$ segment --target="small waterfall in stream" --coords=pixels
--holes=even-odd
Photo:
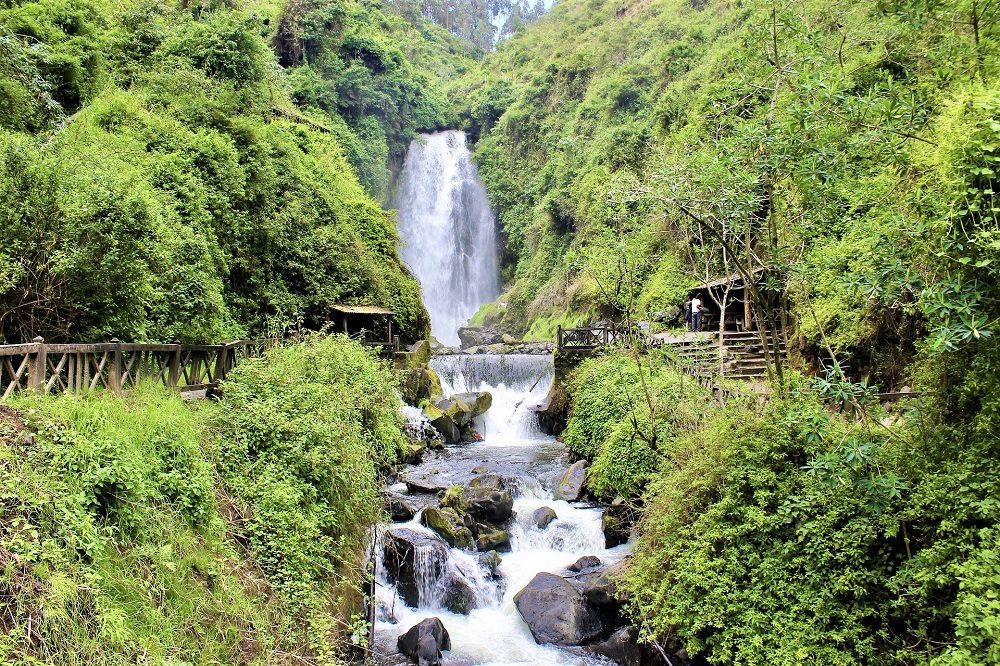
[[[379,618],[376,633],[390,640],[425,618],[440,617],[451,636],[452,648],[444,663],[468,666],[592,666],[610,663],[602,658],[557,646],[537,644],[514,603],[514,596],[540,572],[560,572],[583,555],[595,555],[608,564],[625,557],[628,546],[606,549],[599,508],[552,499],[551,488],[568,463],[563,445],[540,431],[533,407],[543,399],[553,376],[552,357],[521,355],[455,355],[434,357],[432,366],[440,376],[444,393],[487,390],[494,396],[493,406],[476,425],[485,438],[482,442],[450,446],[438,457],[407,469],[406,478],[429,478],[445,486],[466,484],[485,470],[511,480],[509,488],[514,496],[514,516],[505,527],[510,535],[510,551],[501,555],[498,576],[492,575],[482,553],[444,546],[434,532],[422,525],[419,511],[412,520],[381,529],[384,544],[387,531],[404,530],[419,542],[413,552],[413,574],[418,602],[408,606],[386,572],[384,550],[378,565]],[[447,598],[458,579],[461,588],[471,590],[474,604],[468,615],[447,611]],[[409,491],[405,483],[397,483],[388,490],[422,507],[435,502],[434,496]],[[535,509],[551,507],[558,517],[549,527],[540,530],[531,520]]]
[[[431,318],[432,334],[445,345],[459,344],[457,332],[481,306],[499,295],[497,235],[495,220],[467,147],[464,132],[452,130],[418,137],[411,143],[402,168],[396,204],[399,212],[399,230],[402,241],[401,255],[420,283],[425,303]]]

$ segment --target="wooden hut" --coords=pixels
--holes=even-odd
[[[331,319],[334,331],[339,331],[366,344],[385,347],[398,347],[398,336],[394,337],[393,332],[393,320],[395,313],[387,308],[371,305],[348,305],[339,304],[331,306]]]

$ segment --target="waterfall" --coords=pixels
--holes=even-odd
[[[554,375],[551,356],[527,355],[468,355],[436,356],[430,365],[440,377],[445,395],[473,391],[488,391],[494,399],[490,410],[475,423],[487,443],[497,441],[510,445],[515,442],[529,443],[546,438],[540,430],[535,410],[544,400]]]
[[[397,199],[402,258],[420,282],[424,301],[431,318],[432,334],[444,344],[459,345],[458,331],[483,304],[495,299],[499,293],[497,235],[495,219],[467,147],[465,133],[454,130],[419,136],[411,143],[403,165]]]

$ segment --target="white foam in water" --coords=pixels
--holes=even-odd
[[[506,584],[501,598],[496,585],[480,566],[474,553],[449,548],[448,570],[465,578],[476,593],[476,607],[466,616],[443,610],[435,562],[419,562],[420,608],[409,608],[395,593],[394,588],[381,575],[378,595],[383,609],[392,609],[396,622],[391,624],[383,614],[375,631],[393,639],[424,618],[439,617],[450,634],[453,650],[445,655],[445,663],[473,664],[477,666],[590,666],[607,662],[595,657],[584,657],[558,647],[537,645],[512,600],[540,571],[559,572],[584,555],[596,555],[608,563],[623,557],[626,548],[606,549],[599,509],[576,506],[568,502],[555,500],[536,478],[521,479],[514,500],[515,519],[510,523],[511,551],[503,555],[500,570]],[[537,419],[531,408],[543,400],[552,379],[552,364],[549,356],[507,355],[456,355],[433,358],[432,366],[440,376],[445,394],[486,390],[493,394],[493,404],[486,418],[477,424],[485,436],[485,441],[460,450],[475,458],[484,455],[480,447],[521,445],[526,449],[554,441],[539,431]],[[544,505],[554,509],[558,518],[542,531],[531,522],[533,512]],[[419,515],[402,527],[429,533],[419,522]]]
[[[497,234],[495,219],[467,147],[464,132],[452,130],[431,134],[423,134],[411,143],[404,161],[396,205],[399,211],[400,255],[419,281],[431,320],[432,334],[447,345],[459,345],[458,328],[464,325],[483,303],[493,300],[499,293]]]
[[[553,377],[552,359],[547,355],[459,355],[433,357],[430,365],[440,377],[444,395],[474,391],[488,391],[492,396],[492,406],[486,414],[476,420],[475,425],[484,438],[486,444],[494,443],[509,446],[513,444],[530,444],[553,439],[540,432],[535,408],[543,402]]]

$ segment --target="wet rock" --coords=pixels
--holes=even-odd
[[[444,413],[444,411],[435,405],[431,404],[426,404],[423,409],[423,414],[447,442],[459,442],[461,438],[461,431],[459,427],[451,417]]]
[[[478,556],[477,560],[481,568],[487,572],[489,579],[495,581],[502,577],[500,568],[502,564],[502,557],[497,551],[493,550],[488,552],[484,552]]]
[[[448,570],[439,585],[443,588],[441,602],[442,606],[450,611],[458,614],[467,615],[477,606],[476,594],[469,582],[460,576]]]
[[[417,510],[415,506],[405,498],[394,493],[385,493],[384,497],[386,506],[391,518],[395,522],[403,522],[411,520],[416,513]]]
[[[417,664],[431,666],[439,666],[442,662],[442,651],[451,651],[451,642],[449,634],[440,619],[435,617],[423,620],[398,637],[397,646],[400,651],[408,656]]]
[[[472,488],[486,488],[501,491],[508,491],[513,495],[515,491],[519,490],[520,482],[517,477],[490,473],[483,473],[472,479],[468,485]],[[471,470],[475,473],[479,468]]]
[[[441,536],[447,543],[453,547],[465,549],[472,549],[474,545],[473,535],[470,523],[472,522],[467,515],[463,515],[451,508],[426,507],[421,515],[421,523]]]
[[[610,607],[615,609],[619,608],[626,599],[618,586],[617,580],[623,575],[628,565],[626,559],[603,569],[594,575],[587,576],[581,581],[580,590],[587,600],[592,604],[599,607]]]
[[[546,529],[553,521],[557,520],[557,514],[552,508],[545,506],[535,510],[532,516],[532,523],[539,529]]]
[[[631,538],[631,533],[638,516],[638,511],[629,505],[621,498],[616,498],[610,505],[606,507],[602,516],[602,528],[605,536],[606,548],[612,548],[625,543]]]
[[[508,334],[502,334],[502,342],[506,345],[515,345],[521,342],[514,337]]]
[[[484,474],[488,472],[488,467],[485,465],[480,465],[475,467],[471,470],[473,474]]]
[[[553,494],[554,498],[558,500],[573,501],[579,500],[583,494],[584,488],[586,481],[586,461],[581,460],[575,463],[560,476]]]
[[[494,329],[484,327],[472,326],[468,326],[459,328],[458,333],[461,343],[463,349],[479,346],[484,346],[503,342],[503,334]]]
[[[414,465],[419,464],[422,460],[428,448],[428,442],[420,440],[410,440],[405,443],[403,449],[402,459],[404,463]]]
[[[440,380],[433,369],[426,367],[418,367],[406,371],[403,375],[400,388],[402,398],[407,404],[416,405],[422,400],[428,400],[440,397],[442,393]]]
[[[506,531],[484,523],[477,524],[475,543],[477,550],[482,551],[500,551],[505,552],[510,550],[510,534]]]
[[[527,624],[536,642],[572,646],[586,645],[600,638],[604,630],[604,624],[601,617],[578,589],[563,578],[551,573],[543,572],[536,575],[528,585],[514,596],[516,607]]]
[[[445,492],[450,486],[447,484],[424,477],[408,476],[403,475],[400,480],[406,484],[409,491],[413,493],[432,494],[436,495]]]
[[[489,392],[481,391],[454,394],[436,403],[437,408],[444,415],[450,418],[455,425],[460,427],[471,423],[474,418],[487,412],[492,405],[492,396]]]
[[[482,435],[472,427],[471,423],[460,427],[460,441],[464,443],[480,442],[484,439]]]
[[[639,643],[639,630],[632,626],[626,626],[617,630],[606,640],[590,648],[593,653],[607,657],[620,666],[645,666],[649,664],[665,663],[660,655],[652,645]],[[672,661],[675,664],[687,662]]]
[[[550,386],[544,400],[535,409],[541,430],[547,434],[557,436],[561,434],[567,426],[571,401],[571,396],[562,381],[554,380]]]
[[[386,531],[384,537],[384,563],[386,575],[391,582],[395,583],[400,596],[408,606],[419,607],[419,586],[417,578],[416,553],[421,553],[421,560],[430,569],[419,574],[437,579],[445,573],[449,556],[447,546],[441,539],[408,528],[396,527]]]
[[[493,523],[501,523],[511,518],[513,514],[513,497],[509,492],[477,487],[453,487],[448,490],[441,501],[442,506],[453,508],[461,512],[465,512],[477,519]]]
[[[572,572],[577,573],[587,570],[596,568],[601,566],[602,562],[598,557],[591,555],[586,555],[578,559],[574,564],[570,565],[567,569]]]

